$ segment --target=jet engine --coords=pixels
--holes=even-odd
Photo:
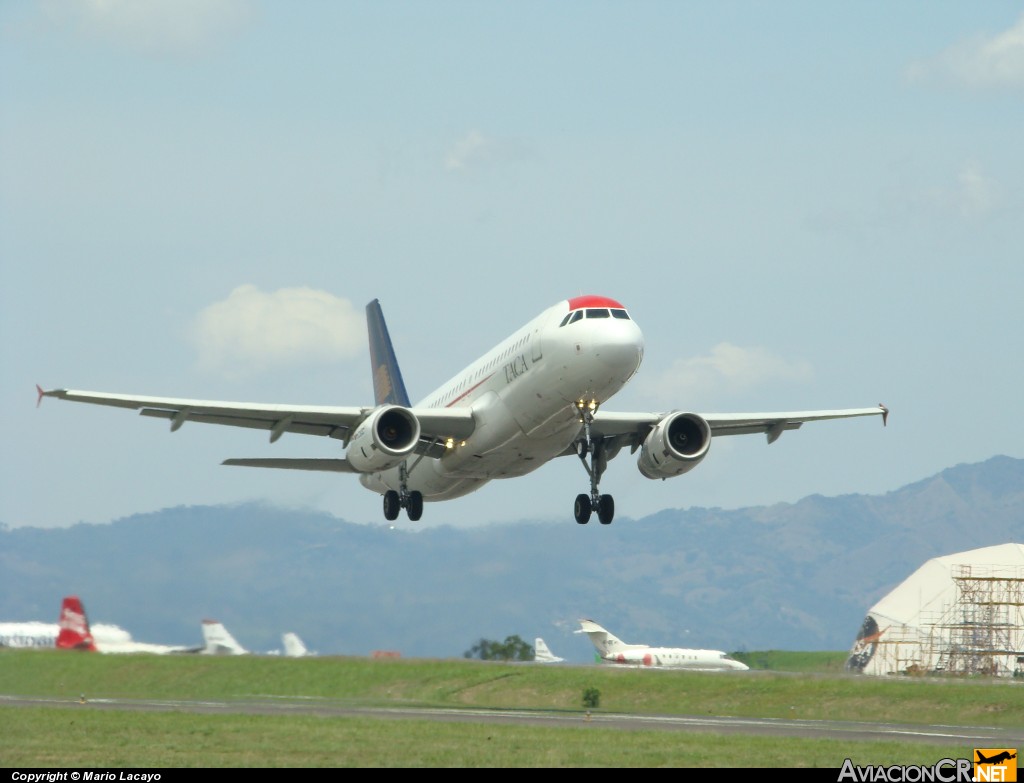
[[[651,431],[642,444],[641,453],[637,463],[641,474],[650,479],[664,479],[684,474],[698,465],[708,453],[711,440],[711,432],[708,423],[701,417],[692,413],[677,412],[666,417]]]
[[[379,407],[361,422],[349,442],[346,452],[346,459],[352,467],[361,472],[375,472],[389,469],[397,465],[409,456],[417,445],[421,432],[419,421],[408,409],[398,406],[389,405]]]

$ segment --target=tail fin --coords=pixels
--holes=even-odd
[[[372,377],[373,381],[375,401],[376,405],[391,404],[409,407],[411,403],[407,394],[381,308],[378,300],[374,299],[366,307]]]
[[[205,646],[202,650],[202,654],[223,655],[238,655],[245,654],[249,652],[239,644],[220,622],[212,620],[203,620],[202,628]]]
[[[646,646],[640,645],[626,644],[602,627],[590,620],[584,619],[580,621],[580,628],[577,633],[586,633],[601,657],[607,657],[625,649],[633,649]]]
[[[298,635],[291,632],[283,634],[282,639],[285,655],[289,657],[302,657],[310,654],[306,647]]]
[[[564,659],[553,654],[543,639],[537,636],[534,643],[535,653],[534,661],[538,662],[547,663],[551,663],[564,661]]]
[[[56,641],[56,648],[61,649],[78,649],[92,651],[96,651],[96,647],[82,602],[77,596],[67,596],[63,599],[59,622],[59,631]]]

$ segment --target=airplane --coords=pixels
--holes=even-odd
[[[415,405],[411,405],[378,299],[365,306],[375,404],[343,407],[216,401],[36,387],[38,407],[44,397],[138,410],[141,416],[169,419],[171,433],[190,422],[263,429],[272,445],[286,433],[323,436],[341,441],[343,458],[231,458],[223,465],[357,474],[362,486],[382,496],[384,519],[394,521],[404,509],[410,522],[421,519],[424,503],[452,500],[476,491],[492,480],[526,476],[556,457],[576,455],[589,478],[589,491],[576,495],[573,512],[576,523],[587,524],[595,512],[601,524],[610,525],[615,515],[614,497],[599,490],[608,463],[626,446],[637,458],[637,468],[646,479],[667,479],[688,473],[707,457],[713,437],[763,432],[769,444],[807,422],[877,415],[887,422],[886,406],[773,413],[700,413],[683,410],[655,412],[612,412],[601,407],[628,383],[640,366],[644,352],[643,334],[625,306],[606,296],[584,295],[562,300],[539,314]]]
[[[90,630],[81,600],[76,596],[64,596],[58,622],[54,624],[38,621],[0,623],[0,647],[15,648],[37,648],[97,650],[96,641]],[[112,630],[121,631],[115,626],[108,626],[103,629],[105,637]]]
[[[56,624],[39,621],[0,622],[0,648],[56,648],[56,642],[60,627]]]
[[[661,647],[651,647],[647,645],[625,643],[596,623],[587,619],[581,619],[579,633],[586,633],[597,651],[600,660],[609,663],[640,667],[683,669],[706,671],[744,671],[750,668],[722,651],[715,650]]]
[[[197,650],[200,654],[217,655],[243,655],[248,654],[248,650],[241,646],[219,620],[204,619],[202,623],[202,633],[204,640],[204,647]]]
[[[298,635],[292,632],[288,632],[282,635],[282,640],[285,656],[290,657],[302,657],[312,655]]]
[[[133,640],[130,633],[116,625],[106,624],[90,625],[81,599],[77,596],[71,595],[63,597],[58,624],[53,624],[35,621],[20,623],[0,623],[0,647],[68,649],[73,649],[104,653],[134,653],[141,652],[163,654],[175,652],[192,652],[192,648],[146,643]]]
[[[554,655],[542,638],[536,637],[534,646],[535,652],[534,661],[538,663],[555,663],[564,661],[566,659]]]

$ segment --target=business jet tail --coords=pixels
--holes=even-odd
[[[287,632],[282,635],[282,639],[284,650],[284,654],[289,657],[303,657],[311,654],[299,636],[292,632]]]
[[[205,645],[201,652],[202,654],[223,655],[240,655],[247,654],[247,650],[241,646],[220,622],[208,619],[203,621],[202,628]]]
[[[628,644],[623,642],[604,628],[591,620],[584,619],[580,621],[580,628],[577,633],[586,633],[601,657],[606,658],[617,652],[628,649],[639,649],[647,645]]]
[[[75,649],[91,651],[96,651],[96,645],[90,629],[87,617],[82,603],[78,596],[67,596],[63,599],[59,622],[59,631],[56,641],[56,648],[61,649]]]
[[[376,405],[392,404],[407,407],[411,405],[401,374],[381,308],[378,300],[374,299],[366,307],[366,312],[373,385]]]
[[[537,637],[534,644],[535,654],[534,660],[539,663],[554,663],[564,661],[564,658],[555,656],[542,638]]]

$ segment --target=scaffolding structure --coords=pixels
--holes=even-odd
[[[999,566],[955,565],[950,573],[956,588],[956,599],[934,636],[947,638],[945,644],[932,652],[938,655],[937,669],[953,674],[970,675],[1019,676],[1024,665],[1024,568]]]
[[[873,656],[873,671],[884,674],[947,674],[951,675],[1024,676],[1024,567],[982,565],[953,565],[950,574],[955,588],[955,598],[934,612],[920,612],[917,625],[890,625],[879,629]]]

